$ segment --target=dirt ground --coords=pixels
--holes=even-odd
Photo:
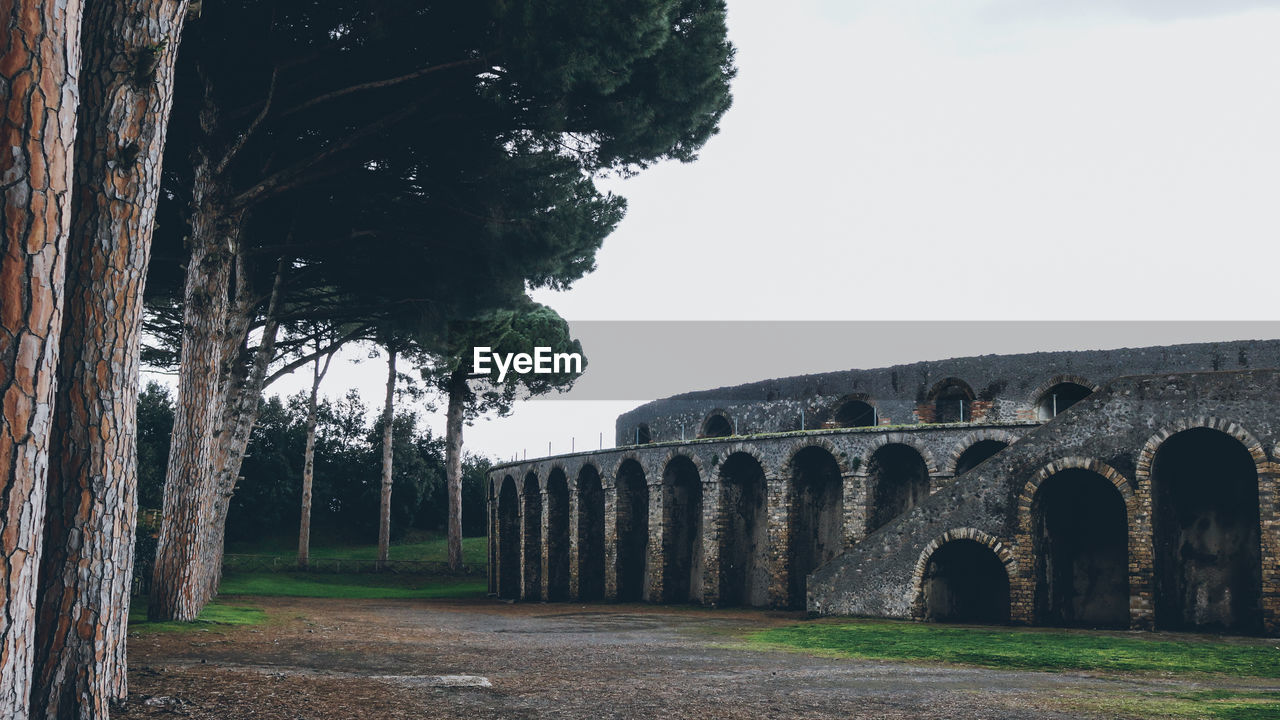
[[[245,603],[263,606],[271,620],[265,625],[198,631],[132,634],[130,641],[130,699],[113,717],[315,720],[350,718],[838,718],[1089,718],[1086,699],[1108,694],[1142,706],[1142,698],[1153,693],[1206,690],[1213,686],[1183,679],[1024,672],[823,658],[794,653],[746,649],[734,642],[743,632],[796,621],[795,614],[626,605],[507,604],[497,601],[254,599]]]

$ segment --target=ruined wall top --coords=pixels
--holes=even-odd
[[[1120,376],[1280,367],[1280,340],[1252,340],[1119,349],[990,355],[921,362],[867,370],[851,370],[787,377],[682,394],[648,403],[617,417],[616,442],[620,446],[720,435],[743,435],[859,425],[904,425],[949,422],[984,423],[1045,420],[1078,399],[1078,395],[1095,389]]]

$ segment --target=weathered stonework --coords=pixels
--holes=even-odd
[[[490,475],[490,591],[512,597],[503,579],[519,578],[521,599],[579,599],[593,581],[605,599],[617,600],[625,578],[642,577],[641,600],[808,608],[812,612],[904,618],[960,618],[981,604],[1004,603],[996,617],[1017,623],[1089,624],[1119,622],[1136,629],[1187,627],[1280,634],[1280,462],[1280,370],[1212,370],[1227,364],[1280,367],[1280,342],[1266,341],[1088,353],[973,358],[872,371],[793,378],[658,401],[619,417],[619,436],[641,421],[655,442],[497,466]],[[1202,534],[1172,514],[1200,479],[1159,460],[1163,448],[1210,441],[1231,454],[1234,487],[1257,487],[1257,521],[1226,506],[1206,523],[1230,525],[1225,534]],[[886,413],[860,427],[834,427],[820,412],[806,411],[806,431],[774,432],[800,401],[782,391],[818,382],[824,384],[804,401],[812,409],[824,399],[864,402]],[[1256,580],[1184,559],[1181,546],[1239,547],[1258,556]],[[1100,525],[1121,533],[1111,545],[1061,505],[1087,486],[1116,513]],[[663,441],[679,423],[702,418],[702,403],[748,435]],[[621,529],[647,520],[642,552],[619,552]],[[1106,597],[1092,598],[1074,584],[1071,570],[1100,574]],[[631,494],[642,484],[648,505],[629,513],[618,481],[625,468]],[[930,394],[949,391],[941,412],[964,413],[965,421],[934,424]],[[884,447],[918,463],[920,476],[878,460]],[[583,540],[590,517],[603,525],[603,544]],[[894,483],[927,481],[927,492],[886,492]],[[700,513],[676,516],[683,498],[696,498],[700,486]],[[752,405],[735,400],[771,386],[778,394]],[[597,475],[602,491],[584,500],[582,478]],[[1115,377],[1162,364],[1184,372]],[[1218,482],[1212,457],[1198,466],[1205,482]],[[802,482],[822,482],[829,489],[800,498]],[[568,487],[567,501],[547,489],[554,471],[557,493]],[[604,571],[583,576],[588,556]],[[519,573],[501,568],[513,555],[520,561]],[[840,551],[818,536],[829,527]],[[1087,395],[1067,408],[1057,401]],[[849,387],[834,384],[840,377],[858,381]],[[894,426],[895,417],[921,423]],[[686,475],[676,483],[675,462]],[[504,539],[503,527],[520,535]],[[695,516],[698,528],[682,527]]]

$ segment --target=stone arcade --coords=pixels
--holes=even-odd
[[[1280,341],[1253,341],[1135,349],[979,357],[787,378],[677,396],[644,405],[617,418],[617,449],[572,454],[495,466],[488,489],[490,591],[502,597],[529,600],[636,601],[802,608],[818,613],[935,620],[1280,634],[1280,461]]]

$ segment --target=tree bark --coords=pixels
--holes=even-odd
[[[306,440],[304,458],[298,553],[297,563],[301,569],[309,569],[309,552],[315,443],[318,411],[318,391],[333,355],[325,356],[323,364],[320,357],[316,356],[313,373],[313,380],[309,399],[306,426]],[[320,343],[317,339],[317,351]]]
[[[390,536],[392,481],[394,402],[394,394],[396,378],[396,348],[389,347],[387,390],[383,414],[382,477],[380,507],[379,540],[377,566],[378,570],[385,569],[388,561]]]
[[[73,148],[78,100],[80,1],[68,2],[0,0],[0,205],[0,592],[0,718],[27,718],[33,676],[38,572],[43,540],[47,471],[50,455],[51,406],[55,397],[63,303],[65,245],[69,234]]]
[[[153,620],[194,621],[208,599],[208,574],[204,566],[209,539],[208,524],[216,509],[215,434],[222,420],[223,392],[220,381],[228,307],[228,295],[239,222],[217,200],[218,192],[210,176],[210,161],[204,157],[197,165],[191,245],[183,303],[183,334],[173,433],[165,484],[163,518],[158,540],[148,615]]]
[[[176,51],[187,2],[104,2],[88,6],[83,22],[81,96],[77,125],[72,227],[67,249],[66,294],[57,395],[54,407],[45,538],[35,650],[36,658],[31,710],[38,717],[107,718],[109,701],[126,697],[126,639],[137,507],[136,420],[142,299],[159,187],[162,154],[172,97]],[[147,56],[147,73],[122,58]]]
[[[448,562],[451,570],[458,571],[462,569],[462,460],[464,415],[467,396],[467,368],[463,363],[450,376],[448,403],[446,418],[446,462],[448,519],[447,524]]]

